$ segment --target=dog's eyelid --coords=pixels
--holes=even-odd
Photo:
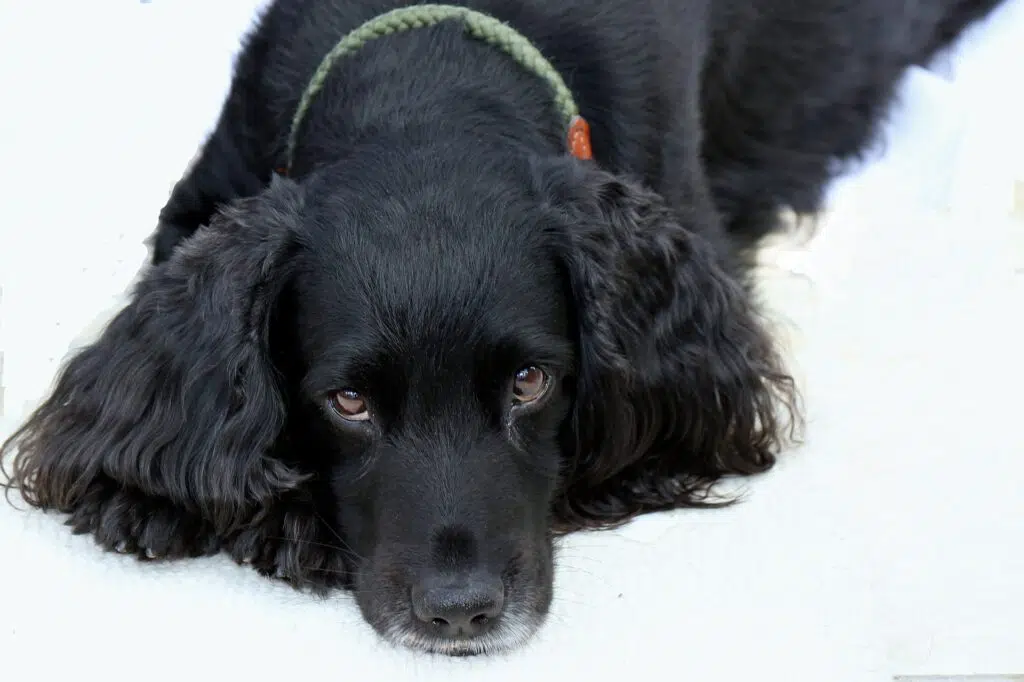
[[[558,374],[571,374],[574,370],[576,350],[574,344],[561,335],[533,330],[525,331],[521,329],[509,336],[501,339],[490,349],[491,353],[503,356],[508,363],[516,363],[517,370],[528,365],[536,365],[542,367],[553,375]]]

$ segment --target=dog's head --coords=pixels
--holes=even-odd
[[[203,516],[226,537],[252,526],[289,499],[314,500],[311,516],[289,541],[311,542],[301,528],[328,525],[365,618],[386,637],[417,648],[455,654],[498,650],[522,642],[540,625],[552,597],[552,537],[554,532],[619,523],[640,512],[703,503],[706,485],[724,475],[765,471],[784,437],[784,414],[792,405],[792,387],[740,284],[726,270],[719,250],[687,226],[694,217],[672,214],[655,193],[573,159],[450,158],[432,151],[369,149],[297,183],[277,178],[263,194],[227,208],[142,281],[131,302],[97,342],[71,360],[52,395],[15,438],[21,451],[15,475],[32,502],[69,511],[81,502],[90,481],[100,475]],[[286,570],[297,582],[314,585],[325,577],[297,559]]]

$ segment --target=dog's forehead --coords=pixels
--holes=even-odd
[[[379,322],[406,320],[416,326],[468,323],[482,317],[494,323],[510,325],[532,321],[542,322],[560,314],[564,304],[561,282],[554,264],[544,258],[543,252],[526,253],[509,244],[497,245],[492,250],[485,245],[456,241],[428,244],[413,242],[403,243],[399,241],[384,248],[362,248],[337,259],[325,258],[321,252],[316,266],[306,271],[304,291],[325,317],[340,319],[356,316],[364,320],[375,319]]]
[[[567,337],[571,303],[556,256],[535,226],[496,207],[462,207],[426,202],[410,207],[380,200],[375,207],[339,212],[330,225],[321,226],[321,237],[309,250],[298,276],[299,309],[313,355],[356,339],[363,345],[413,350],[442,341],[453,349],[516,336],[535,339]]]

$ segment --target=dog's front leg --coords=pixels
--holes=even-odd
[[[231,536],[225,543],[224,548],[237,563],[250,565],[262,575],[282,580],[296,588],[322,594],[333,588],[346,586],[348,582],[349,566],[354,556],[338,533],[316,509],[311,501],[290,496],[280,500],[270,509],[261,514],[254,523]]]

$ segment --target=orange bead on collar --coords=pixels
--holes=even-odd
[[[591,160],[593,157],[589,123],[581,116],[577,115],[572,119],[567,136],[568,145],[570,153],[575,157],[582,160]]]

